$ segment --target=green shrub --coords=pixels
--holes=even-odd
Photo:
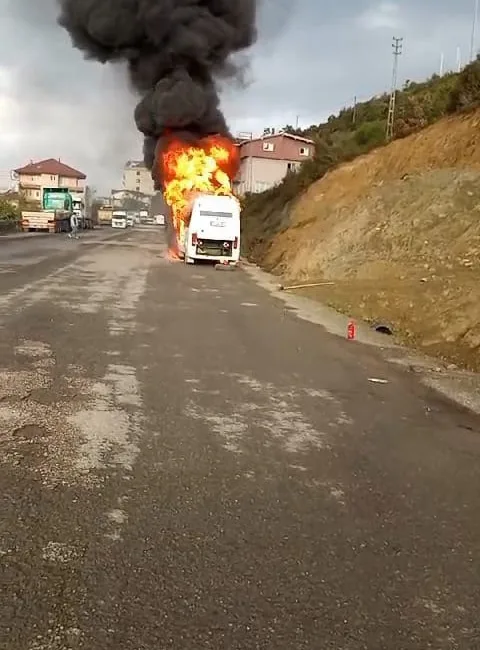
[[[262,228],[259,219],[264,220],[263,229],[271,236],[273,228],[280,227],[280,220],[275,218],[275,213],[284,211],[285,206],[289,205],[313,183],[321,178],[334,167],[385,144],[386,122],[390,96],[385,93],[369,100],[341,110],[337,116],[331,115],[326,122],[303,129],[295,129],[289,125],[284,130],[289,133],[312,139],[315,144],[314,158],[303,163],[298,171],[288,173],[280,184],[260,194],[250,194],[242,199],[245,228],[246,233],[252,226],[257,234]],[[466,66],[460,74],[450,73],[441,76],[435,75],[423,82],[407,81],[396,97],[396,116],[394,128],[394,137],[401,138],[418,131],[440,119],[449,113],[476,106],[480,100],[480,56],[476,61]]]
[[[375,147],[380,145],[385,141],[386,125],[385,120],[378,120],[364,123],[355,131],[355,141],[360,147],[373,146]]]
[[[19,219],[20,215],[20,212],[18,208],[14,206],[14,205],[4,198],[0,198],[0,220],[8,220],[13,221]]]
[[[448,108],[450,113],[466,110],[478,106],[480,99],[480,56],[477,56],[476,60],[464,68],[459,74],[457,78],[456,83],[451,93]]]

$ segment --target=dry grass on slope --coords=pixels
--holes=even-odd
[[[315,219],[315,207],[320,203],[349,205],[381,182],[400,179],[406,174],[420,173],[431,170],[449,168],[480,169],[480,110],[468,114],[447,118],[418,133],[375,150],[335,169],[311,187],[298,203],[294,212],[292,224],[298,224]]]
[[[359,318],[390,323],[401,339],[422,349],[474,369],[480,369],[480,113],[444,120],[419,134],[397,142],[333,171],[314,185],[296,204],[291,215],[291,226],[275,237],[263,261],[265,266],[291,280],[333,279],[336,285],[312,291],[309,294]]]

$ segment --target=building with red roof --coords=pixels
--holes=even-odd
[[[14,172],[18,182],[18,189],[26,200],[33,202],[41,202],[42,190],[45,187],[53,187],[66,188],[70,191],[78,193],[84,193],[86,185],[86,175],[82,172],[64,163],[59,159],[48,158],[37,162],[31,161],[26,165],[15,169]]]
[[[235,190],[240,195],[263,192],[281,183],[288,173],[297,171],[303,162],[311,159],[315,152],[315,144],[313,140],[292,134],[282,130],[277,132],[267,128],[260,138],[247,137],[248,133],[236,140],[240,156],[240,168],[234,183]]]

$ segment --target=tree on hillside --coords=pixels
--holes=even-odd
[[[342,108],[337,116],[331,115],[326,122],[312,125],[304,129],[294,129],[290,124],[284,128],[288,132],[311,138],[315,143],[315,154],[313,159],[304,162],[298,171],[287,174],[282,183],[260,194],[249,195],[243,201],[245,214],[272,214],[282,210],[284,206],[337,165],[385,144],[386,122],[389,103],[389,93],[383,93],[367,101],[357,103],[355,107]],[[475,105],[480,101],[480,57],[460,73],[448,73],[442,76],[434,75],[422,82],[406,81],[402,89],[397,94],[397,107],[395,125],[395,138],[404,137],[434,123],[449,112]]]
[[[429,106],[430,98],[426,92],[423,102],[418,96],[404,94],[398,103],[397,112],[397,117],[395,125],[395,131],[396,137],[401,138],[405,137],[427,126],[428,122],[426,114],[430,112]]]
[[[302,130],[294,128],[292,125],[287,124],[282,129],[285,133],[293,135],[300,135],[300,131]]]
[[[477,55],[477,59],[465,67],[459,74],[455,86],[452,91],[448,108],[450,113],[463,110],[477,106],[480,100],[480,55]]]
[[[142,200],[130,197],[126,197],[122,202],[122,206],[123,210],[128,211],[140,211],[145,209],[145,204]]]
[[[355,142],[361,147],[368,147],[381,145],[385,141],[386,124],[385,120],[378,120],[370,122],[364,122],[355,132]]]
[[[19,218],[20,212],[18,208],[7,199],[0,197],[0,219],[5,220],[15,220]]]

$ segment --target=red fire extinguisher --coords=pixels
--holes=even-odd
[[[356,335],[356,327],[354,321],[350,321],[348,324],[347,329],[347,339],[350,340],[354,340]]]

